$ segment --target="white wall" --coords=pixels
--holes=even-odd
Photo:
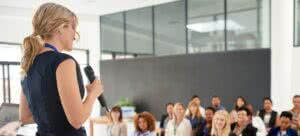
[[[272,6],[271,11],[271,29],[272,33],[271,38],[271,96],[274,102],[274,109],[281,111],[290,109],[292,105],[291,100],[292,93],[291,89],[292,73],[292,66],[293,32],[293,1],[291,0],[285,1],[287,0],[276,0],[271,2]]]
[[[295,47],[293,48],[292,65],[292,84],[291,95],[295,95],[296,94],[300,95],[300,47]]]

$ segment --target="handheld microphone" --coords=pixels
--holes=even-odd
[[[91,66],[86,66],[84,69],[84,71],[87,77],[91,84],[96,78],[96,77],[94,73],[94,71]],[[98,100],[103,108],[104,106],[106,110],[108,113],[109,111],[109,109],[106,103],[106,101],[102,93],[98,98]]]

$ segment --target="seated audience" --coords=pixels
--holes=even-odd
[[[279,127],[274,127],[269,131],[268,136],[298,136],[297,131],[291,128],[292,116],[293,116],[290,112],[286,111],[285,111],[281,113],[279,121]]]
[[[212,122],[214,116],[215,110],[213,107],[207,107],[205,111],[205,121],[198,126],[195,133],[196,133],[195,136],[211,136]]]
[[[234,108],[230,113],[230,122],[232,123],[237,122],[237,110],[242,107],[247,105],[246,99],[244,97],[240,96],[236,99],[234,106]]]
[[[265,99],[264,97],[263,104],[263,109],[259,110],[258,115],[263,121],[265,125],[267,132],[269,132],[269,130],[273,127],[275,127],[276,123],[276,122],[279,118],[278,117],[278,113],[272,109],[273,104],[271,98],[267,97]]]
[[[168,122],[166,132],[166,136],[192,136],[192,131],[191,122],[190,124],[189,120],[185,119],[184,114],[185,114],[185,110],[184,105],[180,103],[176,103],[174,106],[174,118]]]
[[[131,136],[156,136],[155,130],[156,128],[155,122],[156,120],[155,118],[151,113],[147,112],[143,112],[141,113],[140,113],[134,117],[134,123],[135,131],[133,135]]]
[[[211,135],[214,136],[229,136],[230,132],[230,117],[227,111],[223,110],[220,110],[216,112],[213,118],[213,121]]]
[[[242,107],[237,110],[238,118],[237,122],[232,124],[231,127],[231,131],[232,131],[230,136],[241,136],[239,135],[246,136],[256,136],[257,128],[253,127],[253,126],[250,120],[251,116],[252,116],[249,110],[245,107]]]
[[[216,111],[221,110],[226,110],[221,104],[221,100],[219,96],[213,96],[212,99],[212,107],[215,108]]]
[[[167,113],[163,115],[162,116],[160,122],[160,136],[164,136],[166,127],[168,122],[168,121],[173,119],[173,111],[174,105],[173,103],[170,103],[166,104],[166,111]]]

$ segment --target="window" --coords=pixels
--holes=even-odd
[[[225,21],[224,14],[225,10],[224,9],[224,1],[222,0],[189,0],[188,3],[188,23],[187,27],[188,31],[188,43],[189,53],[208,52],[224,51],[225,49],[225,43],[224,28],[225,30],[224,24],[225,26],[224,19]]]
[[[257,48],[269,48],[270,44],[270,28],[269,24],[270,18],[270,0],[244,0],[240,1],[234,0],[227,0],[228,11],[227,12],[227,42],[228,50],[252,49]]]
[[[124,57],[127,55],[137,57],[158,56],[173,55],[191,53],[219,52],[235,50],[244,50],[251,49],[270,48],[270,0],[182,0],[128,11],[119,13],[101,16],[100,24],[102,53],[112,53],[108,56],[103,56],[101,60],[114,59],[124,59],[133,57]],[[300,46],[297,36],[300,31],[298,25],[300,22],[297,16],[299,11],[297,10],[295,17],[296,21],[295,44]],[[296,9],[298,9],[298,4],[300,0],[297,0]]]
[[[152,9],[153,8],[149,7],[148,8],[144,8],[130,11],[126,12],[126,44],[127,50],[126,48],[126,53],[145,54],[153,54],[153,43],[152,14]]]
[[[154,20],[155,44],[155,54],[159,56],[166,55],[185,54],[186,52],[186,31],[185,24],[186,26],[185,19],[185,2],[183,1],[179,1],[175,2],[169,3],[163,5],[159,5],[154,7]]]
[[[107,51],[124,52],[124,22],[123,13],[115,13],[117,14],[113,14],[102,16],[100,18],[100,30],[101,42],[102,50]]]

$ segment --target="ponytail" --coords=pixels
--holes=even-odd
[[[25,38],[24,38],[22,47],[23,55],[21,62],[21,70],[22,68],[21,74],[23,77],[26,76],[27,73],[31,65],[32,65],[35,58],[42,48],[43,43],[41,38],[42,37],[38,36],[31,35]]]

